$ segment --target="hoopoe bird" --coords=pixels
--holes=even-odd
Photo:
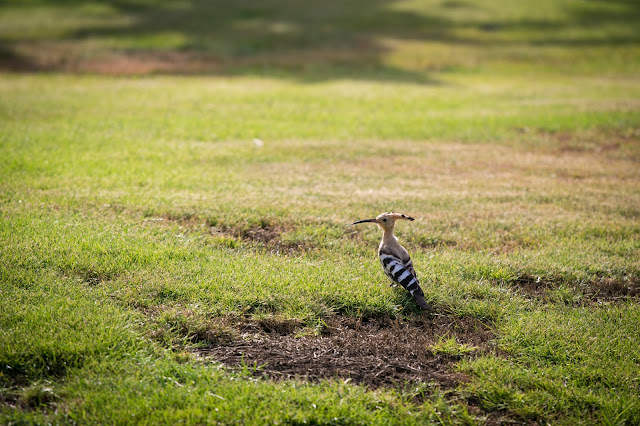
[[[378,249],[378,255],[384,271],[393,283],[399,284],[409,292],[421,308],[431,310],[424,298],[424,294],[420,286],[408,252],[403,246],[399,244],[398,240],[393,233],[396,220],[406,220],[413,221],[413,218],[400,213],[388,212],[379,215],[374,219],[368,219],[362,220],[352,223],[352,225],[369,222],[375,223],[382,229],[383,233],[382,239]]]

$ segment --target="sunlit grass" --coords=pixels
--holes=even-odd
[[[554,101],[570,118],[549,112],[547,103],[527,102],[504,79],[479,84],[453,75],[449,85],[428,87],[351,82],[310,85],[261,79],[154,78],[136,79],[54,76],[5,76],[2,112],[7,121],[2,146],[3,282],[10,300],[25,300],[6,311],[3,361],[15,374],[3,373],[9,402],[20,409],[7,417],[40,418],[27,407],[65,403],[65,417],[80,419],[75,395],[81,393],[87,419],[110,421],[119,417],[112,409],[138,418],[152,400],[142,394],[116,404],[101,404],[103,388],[90,383],[112,381],[111,389],[137,388],[129,380],[117,381],[105,371],[129,369],[118,361],[146,344],[152,370],[167,348],[179,353],[202,344],[236,338],[239,334],[218,318],[236,316],[293,318],[313,334],[330,316],[413,316],[416,312],[405,292],[389,287],[374,255],[380,232],[374,227],[348,227],[349,222],[387,210],[399,210],[417,217],[416,222],[398,225],[397,234],[411,252],[429,302],[442,314],[476,318],[497,329],[499,339],[510,354],[507,362],[484,355],[473,361],[476,352],[458,344],[452,335],[432,352],[464,359],[464,370],[476,378],[465,392],[488,412],[507,408],[512,415],[530,419],[583,416],[586,403],[597,415],[633,419],[637,412],[628,394],[600,389],[594,403],[579,379],[567,382],[580,396],[549,390],[559,402],[552,406],[535,402],[542,383],[525,374],[515,389],[509,382],[523,373],[512,365],[539,355],[521,353],[520,339],[532,333],[508,325],[535,312],[539,322],[551,317],[546,304],[588,304],[600,280],[637,283],[639,242],[638,155],[636,120],[633,80],[611,82],[611,97],[596,84],[579,89],[563,88],[566,93]],[[161,418],[216,419],[212,405]],[[310,385],[317,398],[336,398],[336,388]],[[252,386],[265,386],[272,392],[290,385],[245,384],[236,391],[253,393]],[[467,409],[452,402],[453,422],[463,421]],[[536,87],[549,96],[561,86],[547,80]],[[225,398],[232,394],[224,374],[215,373]],[[526,284],[539,282],[541,299],[530,298]],[[496,121],[477,121],[472,112],[483,98],[481,114]],[[268,232],[273,241],[250,240],[256,229]],[[627,383],[633,368],[629,364],[615,381]],[[199,380],[188,387],[196,393],[210,385]],[[633,303],[619,314],[629,320],[636,310]],[[195,368],[188,355],[177,371]],[[154,404],[173,400],[160,390]],[[37,298],[41,288],[49,288],[49,298]],[[438,127],[443,116],[456,125]],[[384,124],[366,117],[372,109]],[[581,333],[582,339],[597,331],[588,327]],[[618,406],[605,402],[613,395],[620,399]],[[425,404],[423,414],[441,410]],[[59,304],[73,293],[73,304]],[[138,407],[122,411],[122,403]],[[508,104],[509,117],[499,113]],[[516,77],[510,84],[525,87]],[[401,415],[394,409],[383,415]]]

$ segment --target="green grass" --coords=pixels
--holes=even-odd
[[[639,379],[640,183],[640,35],[636,24],[640,9],[631,1],[543,1],[525,5],[504,1],[305,2],[246,2],[233,6],[209,2],[85,1],[0,1],[0,267],[0,422],[102,423],[469,424],[499,421],[600,424],[640,424]],[[234,371],[195,353],[204,346],[241,338],[236,322],[268,320],[294,323],[300,336],[316,336],[334,316],[416,318],[423,316],[404,292],[389,287],[374,254],[380,234],[373,226],[347,224],[391,209],[413,215],[417,221],[398,224],[397,235],[410,252],[428,300],[438,315],[478,319],[496,334],[483,350],[444,333],[426,350],[455,360],[457,370],[469,377],[455,389],[444,389],[436,382],[373,390],[344,381],[268,380],[251,363]]]

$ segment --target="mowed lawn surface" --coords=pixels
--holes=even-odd
[[[504,1],[311,2],[248,2],[233,6],[196,1],[149,2],[0,1],[0,423],[445,424],[523,423],[584,424],[639,424],[640,415],[640,32],[635,26],[640,10],[633,1],[542,1],[525,5]],[[390,287],[374,254],[381,232],[373,226],[348,224],[390,210],[410,214],[416,221],[397,223],[396,234],[409,251],[433,313],[422,313],[404,290]]]

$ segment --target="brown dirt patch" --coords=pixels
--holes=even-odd
[[[228,75],[248,70],[273,68],[288,71],[301,71],[309,69],[309,64],[336,66],[347,66],[360,65],[365,61],[374,64],[378,63],[377,54],[380,47],[365,40],[358,41],[358,61],[354,61],[353,47],[331,46],[324,48],[315,48],[312,53],[307,49],[286,49],[275,52],[255,53],[248,55],[214,55],[197,51],[159,50],[153,49],[119,50],[115,49],[93,48],[89,52],[79,44],[72,41],[43,40],[34,42],[25,41],[14,43],[10,46],[0,46],[0,70],[19,72],[36,72],[49,71],[122,76],[163,75],[196,75],[205,74]]]
[[[574,285],[573,288],[584,296],[580,303],[589,303],[614,302],[624,300],[640,298],[640,280],[636,277],[628,277],[623,279],[609,278],[603,278],[598,280],[592,281],[585,285]],[[513,283],[517,288],[527,295],[544,300],[549,297],[549,291],[560,286],[560,283],[555,283],[552,281],[546,281],[538,277],[524,275],[515,280]]]
[[[89,285],[94,286],[107,282],[115,280],[117,278],[117,274],[110,272],[105,271],[95,270],[91,268],[84,268],[76,271],[75,275],[83,282]]]
[[[623,279],[604,278],[602,279],[591,283],[584,293],[590,299],[596,301],[612,301],[630,298],[640,298],[640,279],[635,278]]]
[[[239,239],[271,245],[279,245],[278,241],[285,228],[281,226],[263,225],[254,225],[256,226],[244,227],[241,226],[229,228],[211,228],[212,232],[227,234]]]
[[[58,71],[76,73],[92,73],[106,75],[138,75],[161,74],[197,74],[209,72],[220,72],[223,64],[215,58],[194,52],[164,51],[107,51],[93,50],[89,56],[72,43],[64,42],[47,41],[35,43],[20,43],[17,49],[0,48],[0,70],[23,72]]]
[[[549,290],[553,287],[553,283],[543,280],[539,277],[532,276],[528,275],[522,275],[513,281],[513,285],[524,294],[540,298],[544,298]]]
[[[312,244],[308,241],[302,241],[293,239],[289,240],[283,238],[283,234],[292,230],[293,226],[282,224],[276,224],[274,225],[256,225],[247,227],[239,226],[227,228],[213,227],[209,228],[209,233],[216,238],[229,238],[263,248],[273,253],[295,253],[312,249]]]
[[[619,153],[619,156],[626,159],[636,161],[640,159],[638,149],[640,141],[640,129],[634,128],[620,130],[586,130],[573,132],[567,131],[548,132],[544,131],[536,132],[539,136],[555,143],[557,151],[564,153],[589,153],[612,154]]]
[[[402,385],[411,382],[435,382],[443,388],[452,388],[467,378],[452,368],[458,357],[441,354],[429,348],[443,336],[455,336],[457,341],[478,348],[477,352],[488,351],[492,346],[493,332],[485,325],[474,319],[465,319],[443,316],[429,316],[421,319],[407,320],[384,318],[358,320],[347,317],[337,317],[328,321],[327,326],[319,336],[298,336],[292,332],[293,327],[275,327],[271,324],[254,323],[253,330],[259,333],[247,333],[252,337],[225,344],[217,344],[198,350],[201,355],[212,358],[230,367],[259,366],[253,373],[258,376],[265,375],[274,379],[300,378],[307,380],[337,379],[346,380],[373,388]]]
[[[295,229],[294,224],[274,223],[265,219],[261,224],[238,224],[231,226],[222,226],[211,224],[208,220],[202,219],[194,214],[187,213],[175,215],[164,215],[160,217],[150,217],[142,220],[143,223],[161,225],[178,224],[180,228],[187,232],[199,231],[211,236],[211,243],[216,244],[235,246],[235,243],[243,242],[260,246],[274,253],[292,253],[312,249],[310,241],[286,240],[282,238],[283,234]]]

